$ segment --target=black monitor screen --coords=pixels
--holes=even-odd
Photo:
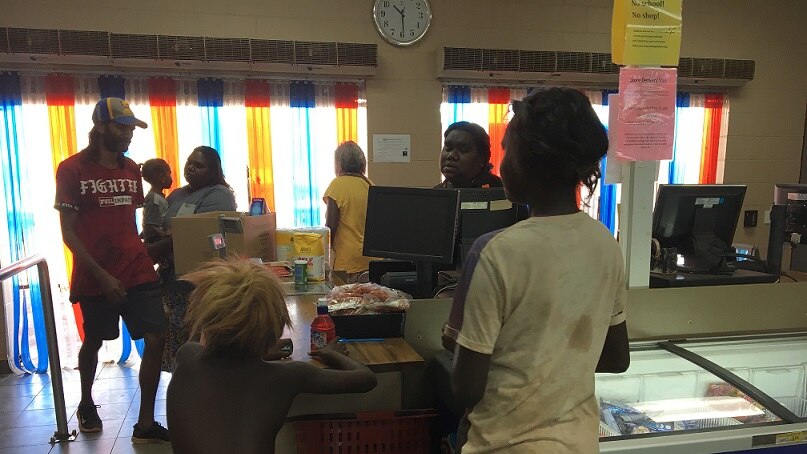
[[[686,265],[703,272],[714,271],[715,263],[723,253],[727,253],[732,243],[746,191],[746,186],[738,185],[660,185],[653,214],[652,237],[659,241],[661,248],[676,248],[684,257]]]
[[[453,261],[457,219],[458,199],[458,192],[449,190],[370,186],[369,191],[363,251],[364,256],[388,258],[426,262],[449,263]]]

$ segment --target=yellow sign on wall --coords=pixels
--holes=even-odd
[[[616,65],[678,66],[681,39],[682,7],[682,0],[614,0],[612,24],[612,60]]]

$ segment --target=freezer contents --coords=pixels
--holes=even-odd
[[[625,403],[600,399],[600,413],[601,417],[600,432],[601,437],[701,429],[762,422],[777,421],[777,417],[768,412],[756,402],[729,384],[723,383],[716,383],[709,386],[706,396],[702,397],[671,399],[633,403],[629,405]]]

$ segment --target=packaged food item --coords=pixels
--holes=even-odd
[[[624,435],[662,432],[666,432],[674,430],[674,425],[669,422],[657,422],[649,417],[645,413],[635,409],[630,406],[623,403],[615,403],[600,399],[600,405],[601,421],[607,426],[616,432]]]
[[[404,312],[408,309],[411,296],[403,292],[373,283],[355,283],[334,287],[328,295],[330,312],[335,315],[355,315],[371,313]]]
[[[312,233],[321,235],[322,248],[325,254],[326,269],[330,269],[329,263],[330,259],[330,229],[327,227],[304,227],[300,228],[280,228],[276,229],[275,239],[276,251],[276,260],[293,262],[295,258],[294,237],[295,233]]]
[[[295,253],[294,260],[304,260],[308,262],[308,280],[313,281],[324,281],[326,277],[326,270],[325,265],[326,263],[325,252],[323,248],[322,235],[314,233],[304,233],[296,232],[293,237],[294,249]]]

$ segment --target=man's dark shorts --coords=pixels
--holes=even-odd
[[[106,340],[116,339],[119,335],[119,317],[123,318],[132,339],[142,339],[146,333],[163,332],[167,329],[167,321],[163,306],[162,290],[158,281],[137,285],[127,290],[127,295],[123,304],[117,304],[107,301],[104,296],[78,297],[84,321],[83,323],[85,335],[91,338]]]

